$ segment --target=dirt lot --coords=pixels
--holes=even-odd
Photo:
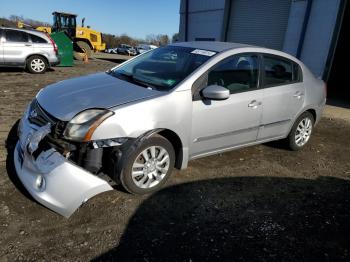
[[[327,115],[316,129],[310,144],[301,152],[290,152],[274,144],[256,146],[190,162],[188,169],[174,174],[165,189],[153,195],[143,197],[128,195],[118,187],[113,191],[96,196],[79,209],[69,220],[54,213],[30,199],[21,189],[13,173],[7,172],[6,165],[7,154],[4,142],[12,125],[20,116],[26,105],[39,89],[50,83],[71,77],[109,69],[114,63],[95,59],[86,65],[80,64],[73,68],[58,68],[43,75],[34,76],[19,70],[0,71],[0,261],[28,260],[33,261],[211,261],[219,260],[242,261],[323,261],[350,260],[350,122],[346,121],[350,110],[341,111],[346,116],[339,119],[327,108]]]

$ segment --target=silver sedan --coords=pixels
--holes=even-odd
[[[52,84],[40,91],[28,107],[18,127],[19,140],[14,153],[14,163],[19,177],[32,196],[44,205],[61,214],[68,217],[83,203],[96,194],[113,189],[102,177],[108,176],[132,193],[143,194],[152,192],[164,185],[174,168],[185,169],[189,160],[274,140],[281,140],[292,150],[302,149],[310,140],[314,127],[320,119],[326,100],[325,83],[315,77],[303,63],[288,54],[275,50],[233,43],[209,42],[189,42],[174,44],[152,50],[127,61],[104,73],[99,73]]]

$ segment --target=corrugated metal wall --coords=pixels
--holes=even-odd
[[[210,0],[205,0],[197,1],[189,0],[188,9],[188,41],[193,41],[197,38],[212,38],[217,41],[221,41],[221,30],[223,21],[223,17],[225,4],[225,0],[218,0],[214,1]],[[180,40],[183,41],[185,40],[186,16],[185,14],[186,10],[186,0],[182,0],[180,7]]]
[[[316,76],[322,76],[323,74],[330,48],[339,8],[340,0],[314,0],[312,6],[310,16],[308,23],[304,41],[300,58],[310,69]]]
[[[230,17],[227,36],[227,41],[232,42],[236,42],[257,45],[282,50],[284,41],[284,37],[287,26],[291,1],[292,0],[263,0],[265,1],[257,0],[232,0],[231,12]]]
[[[321,77],[324,72],[326,63],[331,46],[333,34],[336,24],[337,17],[341,0],[313,0],[310,14],[306,28],[304,40],[301,36],[304,22],[306,8],[309,0],[220,0],[215,1],[207,0],[189,0],[188,35],[188,41],[192,41],[198,38],[213,38],[218,41],[223,41],[222,36],[222,32],[227,30],[226,37],[226,41],[252,44],[282,50],[296,56],[300,44],[300,58],[311,70],[316,75]],[[184,41],[185,26],[184,13],[186,0],[182,0],[180,11],[181,15],[180,22],[180,39]],[[225,12],[229,12],[228,7],[231,1],[231,11],[228,15],[228,21],[224,21]]]
[[[308,4],[306,0],[301,0],[303,1],[293,1],[290,10],[287,29],[285,35],[283,48],[282,50],[292,55],[296,56],[298,50],[299,42],[301,39],[302,28],[303,26],[306,9]]]

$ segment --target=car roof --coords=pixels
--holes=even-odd
[[[36,35],[43,37],[46,37],[46,33],[44,33],[44,32],[33,29],[26,29],[18,28],[4,27],[0,27],[0,29],[7,30],[13,30],[20,31]]]
[[[195,41],[191,42],[179,42],[170,44],[170,46],[188,47],[197,49],[201,49],[211,51],[218,52],[218,53],[230,50],[243,48],[247,48],[252,52],[261,52],[280,56],[291,60],[301,65],[303,65],[301,61],[298,60],[298,59],[291,55],[282,51],[277,50],[264,47],[257,46],[245,44],[228,42],[206,41]]]
[[[246,44],[234,43],[228,42],[208,41],[193,41],[191,42],[179,42],[170,44],[170,46],[177,46],[194,48],[199,49],[203,49],[218,52],[227,51],[225,50],[234,49],[248,47],[253,47],[253,46]]]

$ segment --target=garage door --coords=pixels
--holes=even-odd
[[[284,37],[287,26],[291,1],[292,0],[263,0],[265,1],[257,0],[230,0],[232,1],[230,18],[228,26],[227,41],[232,42],[244,43],[249,44],[262,46],[270,48],[282,50],[283,46]]]

